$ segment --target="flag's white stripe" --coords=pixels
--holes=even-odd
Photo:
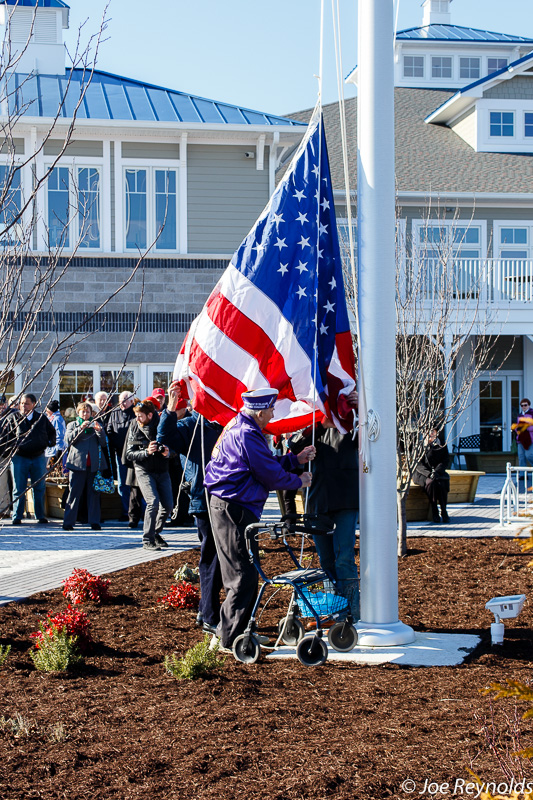
[[[312,362],[297,340],[291,325],[274,302],[236,269],[230,264],[219,282],[218,289],[237,308],[261,328],[271,340],[285,362],[285,369],[291,380],[296,396],[311,399],[313,395]]]
[[[189,371],[189,377],[197,383],[203,388],[205,392],[211,396],[231,411],[235,411],[230,405],[219,396],[213,388],[207,385],[202,381],[198,375],[191,371]]]
[[[243,383],[246,387],[255,388],[268,385],[268,380],[260,373],[258,361],[229,338],[215,325],[209,317],[205,308],[195,332],[195,340],[202,349],[218,366]]]

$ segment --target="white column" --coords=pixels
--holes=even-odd
[[[397,512],[396,507],[396,378],[395,355],[396,320],[395,307],[395,189],[394,166],[394,82],[393,43],[394,27],[393,0],[359,0],[358,155],[359,310],[361,329],[361,350],[366,390],[367,408],[376,414],[380,425],[379,437],[369,443],[369,472],[360,471],[360,505],[361,619],[357,626],[360,645],[385,646],[406,644],[414,640],[414,631],[398,620]]]

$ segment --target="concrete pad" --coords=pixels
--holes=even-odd
[[[363,665],[376,665],[392,663],[404,666],[434,667],[439,666],[454,666],[462,663],[465,658],[477,647],[481,640],[480,636],[465,634],[453,634],[422,632],[415,632],[415,643],[398,647],[356,647],[348,653],[340,653],[334,650],[328,644],[328,661],[357,663]],[[268,654],[268,659],[297,658],[295,648],[283,646],[277,650]]]

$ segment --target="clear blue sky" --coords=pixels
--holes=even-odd
[[[98,62],[100,69],[179,90],[267,112],[282,114],[313,106],[317,96],[317,82],[314,76],[319,69],[320,0],[221,0],[111,0],[108,11],[110,20]],[[452,0],[452,23],[525,36],[533,38],[533,0]],[[339,0],[342,26],[343,69],[345,74],[357,63],[357,0]],[[83,35],[97,30],[107,0],[70,0],[71,28],[66,41],[71,46],[80,24],[87,20]],[[323,102],[332,102],[338,98],[333,52],[333,38],[331,30],[331,1],[325,0],[326,11]],[[420,25],[422,21],[421,0],[400,0],[398,29]],[[346,96],[353,96],[352,87],[345,87]]]

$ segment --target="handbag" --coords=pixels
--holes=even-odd
[[[114,494],[115,490],[114,480],[112,476],[108,478],[104,477],[100,469],[98,469],[95,474],[93,480],[93,487],[96,492],[110,494]],[[101,448],[99,444],[98,447],[99,459],[98,463],[100,463]]]

